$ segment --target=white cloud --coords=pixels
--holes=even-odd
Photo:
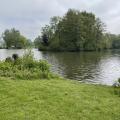
[[[94,13],[104,21],[107,25],[108,31],[112,32],[113,33],[120,33],[119,26],[120,28],[120,22],[119,24],[120,18],[120,0],[91,0],[93,1],[87,0],[0,0],[0,33],[2,33],[6,28],[10,28],[15,27],[15,28],[20,30],[22,33],[23,34],[29,38],[35,38],[40,32],[41,27],[49,22],[50,17],[55,16],[62,15],[70,8],[74,8],[80,10],[86,10]]]

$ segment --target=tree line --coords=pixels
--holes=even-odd
[[[3,38],[3,41],[0,41],[0,48],[7,48],[7,49],[11,48],[15,48],[19,49],[34,46],[39,49],[40,50],[44,50],[63,51],[97,51],[107,49],[119,49],[120,47],[120,35],[111,34],[106,32],[106,27],[104,23],[92,13],[89,13],[85,11],[80,11],[72,9],[69,9],[65,15],[61,17],[57,16],[52,17],[49,24],[42,27],[41,32],[39,36],[35,38],[34,43],[34,45],[32,41],[28,39],[20,33],[20,31],[15,29],[15,28],[5,30],[1,37],[2,40]]]
[[[85,11],[81,12],[77,10],[71,9],[68,10],[68,11],[63,17],[55,16],[50,19],[50,24],[43,27],[41,31],[41,36],[39,36],[36,38],[34,42],[36,47],[40,49],[38,50],[43,50],[70,51],[96,51],[106,49],[116,48],[120,48],[120,35],[116,35],[108,33],[106,33],[105,29],[106,27],[104,23],[92,13],[89,13]]]

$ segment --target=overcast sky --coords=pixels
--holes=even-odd
[[[107,30],[110,32],[118,34],[120,33],[120,0],[0,0],[0,35],[5,29],[9,29],[14,27],[17,29],[19,29],[22,34],[31,39],[33,39],[40,34],[40,30],[42,26],[49,23],[50,18],[53,16],[60,16],[64,15],[69,8],[72,8],[80,10],[85,10],[89,12],[93,12],[98,17],[107,25]]]

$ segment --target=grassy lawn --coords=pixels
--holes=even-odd
[[[65,80],[16,80],[2,79],[1,77],[0,82],[0,120],[120,120],[120,96],[116,93],[115,92],[114,88],[110,87],[96,85],[92,85],[84,84],[77,82]]]

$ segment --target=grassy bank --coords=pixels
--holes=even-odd
[[[12,57],[8,57],[5,61],[0,61],[0,120],[97,120],[120,120],[120,88],[116,88],[105,86],[93,85],[83,84],[78,82],[67,80],[60,79],[60,77],[50,72],[50,65],[45,61],[40,60],[40,61],[35,60],[31,52],[27,52],[23,57],[19,58],[17,54],[12,55]]]
[[[12,80],[5,78],[0,78],[0,120],[120,120],[120,99],[119,95],[115,93],[115,89],[111,87],[102,86],[94,85],[90,85],[84,84],[77,82],[65,80],[56,79],[46,80]]]
[[[28,80],[33,79],[48,79],[53,78],[58,76],[56,75],[54,75],[50,70],[50,66],[46,61],[42,60],[35,60],[33,56],[33,53],[31,51],[27,51],[24,55],[25,56],[20,57],[16,54],[13,54],[12,57],[7,57],[6,60],[2,61],[0,61],[0,76],[3,77],[8,77],[12,79],[24,79]]]

